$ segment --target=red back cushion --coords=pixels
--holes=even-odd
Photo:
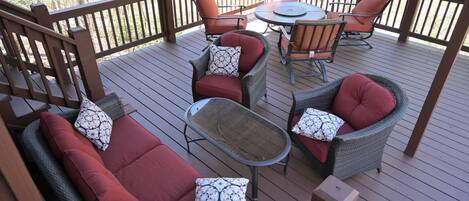
[[[40,115],[40,122],[42,133],[46,139],[52,152],[58,159],[62,159],[64,152],[70,149],[76,149],[84,152],[88,154],[94,158],[102,164],[103,164],[103,161],[90,141],[76,130],[74,128],[71,123],[61,116],[57,114],[48,112],[42,112]]]
[[[196,0],[200,14],[203,17],[217,17],[219,14],[218,7],[215,1],[216,0]]]
[[[241,54],[239,64],[239,72],[246,74],[250,71],[252,67],[256,64],[258,60],[262,55],[264,50],[264,46],[261,40],[255,37],[239,33],[229,32],[230,33],[223,34],[220,39],[221,46],[227,46],[232,47],[241,46]]]
[[[352,11],[353,14],[370,14],[375,16],[369,17],[356,17],[357,20],[362,23],[366,23],[366,22],[374,19],[384,7],[388,1],[389,0],[362,0],[358,2],[358,3]]]
[[[334,100],[332,108],[333,113],[339,116],[355,129],[358,130],[369,126],[377,122],[387,116],[391,112],[392,112],[396,105],[396,101],[394,95],[386,88],[363,75],[357,73],[351,75],[344,79],[338,92]]]
[[[106,169],[100,162],[87,154],[78,150],[73,149],[65,152],[64,153],[63,161],[64,167],[71,180],[76,186],[84,199],[87,201],[113,201],[117,200],[126,201],[137,201],[137,199],[126,190],[114,176],[111,172]]]

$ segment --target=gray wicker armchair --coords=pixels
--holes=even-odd
[[[242,96],[242,100],[238,102],[248,108],[253,108],[261,97],[264,96],[266,97],[267,90],[266,89],[266,70],[269,53],[270,49],[270,45],[263,35],[256,32],[245,30],[237,30],[228,33],[237,33],[245,35],[254,37],[258,39],[262,42],[263,46],[263,52],[255,64],[248,72],[241,77],[241,84]],[[194,102],[195,102],[201,99],[209,97],[201,94],[196,87],[197,82],[201,80],[205,75],[208,68],[210,54],[209,49],[205,50],[202,56],[196,59],[188,61],[193,65],[192,90],[193,98]],[[220,38],[218,38],[212,43],[215,45],[221,45]],[[221,83],[217,83],[218,86]],[[243,55],[241,55],[242,60]],[[226,98],[231,98],[227,97],[223,97]]]
[[[329,148],[326,161],[322,162],[316,158],[298,138],[298,135],[291,132],[293,118],[297,115],[301,115],[306,108],[313,108],[326,111],[330,109],[344,78],[337,80],[326,85],[315,89],[295,92],[293,94],[293,104],[289,115],[288,126],[288,131],[293,141],[311,160],[314,166],[324,178],[332,174],[338,178],[344,179],[358,173],[373,169],[377,169],[380,173],[383,152],[387,139],[397,122],[401,119],[405,112],[408,104],[408,100],[404,91],[395,83],[383,77],[374,75],[365,75],[369,78],[389,89],[393,94],[396,100],[396,105],[393,111],[383,119],[367,127],[343,135],[339,135],[334,138]]]

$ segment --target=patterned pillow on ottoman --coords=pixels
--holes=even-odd
[[[210,56],[208,70],[206,73],[208,75],[221,75],[239,77],[238,68],[241,52],[241,46],[233,47],[227,47],[212,45],[210,45]]]
[[[196,201],[246,201],[246,193],[247,187],[249,180],[245,178],[200,178],[196,180]]]
[[[84,97],[80,107],[80,111],[74,125],[76,129],[93,143],[99,150],[105,151],[109,145],[113,123],[111,118],[100,108],[95,104],[86,98]]]
[[[303,114],[298,123],[293,127],[292,132],[311,138],[316,140],[327,141],[332,141],[340,127],[344,124],[344,121],[340,118],[333,114],[312,108],[308,108]]]

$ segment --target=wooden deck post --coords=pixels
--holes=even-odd
[[[175,28],[173,14],[173,0],[158,0],[158,4],[159,14],[161,20],[164,37],[164,40],[168,42],[172,42],[172,43],[176,42]]]
[[[35,4],[31,4],[30,7],[33,14],[36,19],[36,23],[48,28],[53,29],[52,20],[51,22],[50,15],[48,9],[46,5],[42,3],[39,3]]]
[[[399,29],[399,36],[398,41],[401,42],[406,42],[408,39],[410,32],[412,26],[415,20],[416,13],[418,5],[420,1],[421,0],[408,0],[406,6],[401,23]]]
[[[93,101],[99,100],[105,96],[104,88],[100,76],[96,60],[95,52],[89,31],[81,27],[74,27],[69,30],[69,35],[76,41],[77,63],[79,67],[81,78],[83,82],[86,93],[89,99]]]
[[[415,154],[419,145],[436,104],[450,72],[454,64],[459,52],[465,41],[469,28],[469,5],[469,0],[465,0],[463,9],[460,14],[451,37],[442,58],[426,99],[424,103],[418,119],[405,151],[405,154],[413,157]]]
[[[39,191],[33,181],[23,161],[19,152],[16,147],[14,142],[5,125],[1,117],[0,118],[0,145],[1,149],[0,154],[0,200],[9,201],[7,200],[30,201],[42,201],[43,199]]]

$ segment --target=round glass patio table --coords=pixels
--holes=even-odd
[[[233,159],[249,167],[252,175],[252,198],[257,200],[257,167],[279,164],[284,165],[284,173],[288,163],[288,157],[291,146],[291,141],[287,133],[281,128],[270,121],[241,105],[231,100],[223,98],[207,98],[199,101],[193,104],[186,110],[185,119],[184,135],[187,145],[188,150],[190,153],[189,143],[200,140],[206,140],[208,141]],[[202,137],[198,139],[189,139],[186,133],[187,125]]]
[[[270,24],[277,25],[286,26],[290,26],[294,25],[296,20],[319,20],[325,18],[325,12],[320,8],[316,6],[309,4],[298,2],[273,2],[271,3],[266,3],[259,6],[255,9],[255,16],[259,19]]]

